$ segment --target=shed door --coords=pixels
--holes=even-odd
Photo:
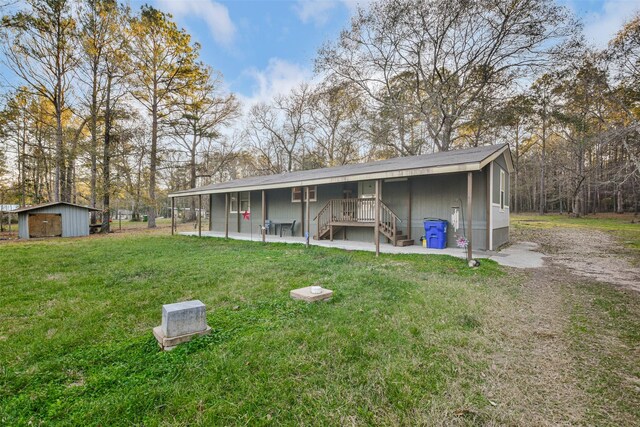
[[[39,213],[41,214],[29,214],[28,221],[29,233],[29,237],[53,237],[62,236],[62,227],[61,214]]]

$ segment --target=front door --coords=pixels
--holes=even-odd
[[[57,237],[62,236],[62,227],[61,214],[39,213],[41,214],[29,214],[28,219],[29,237]]]

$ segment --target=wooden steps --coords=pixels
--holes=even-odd
[[[415,244],[414,240],[412,239],[401,239],[403,240],[398,240],[395,242],[395,246],[400,246],[402,247],[407,246],[411,246]]]
[[[395,246],[409,246],[415,244],[412,239],[396,227],[401,221],[393,211],[385,204],[381,200],[377,202],[373,199],[367,198],[350,199],[330,199],[313,220],[317,220],[317,233],[312,237],[316,240],[331,239],[331,229],[334,237],[342,230],[346,231],[346,227],[364,227],[375,228],[377,219],[380,233],[384,236]],[[375,210],[378,202],[381,210],[377,214]]]
[[[401,230],[397,230],[398,234],[391,240],[393,241],[395,246],[410,246],[415,244],[414,240],[409,238],[409,236],[405,234],[401,234],[402,232]]]

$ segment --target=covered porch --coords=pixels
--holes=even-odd
[[[484,215],[486,171],[452,174],[334,183],[310,186],[274,188],[241,192],[222,192],[210,194],[210,216],[207,231],[203,231],[202,219],[198,215],[197,230],[191,234],[202,236],[215,236],[245,240],[280,241],[338,247],[355,250],[370,248],[377,253],[426,253],[419,240],[424,233],[423,222],[424,217],[449,218],[453,202],[464,212],[462,227],[484,237],[487,233],[486,216],[474,223],[473,209]],[[450,235],[449,249],[431,250],[435,253],[451,253],[472,258],[471,248],[483,248],[483,243],[472,246],[472,232],[467,232],[469,244],[466,252],[455,246],[455,237]],[[198,194],[198,211],[202,206],[202,194]],[[474,192],[479,201],[474,204]],[[175,203],[175,195],[172,199],[172,208]],[[462,205],[464,198],[467,202],[466,206]],[[172,229],[176,230],[174,219]]]
[[[369,245],[378,253],[384,248],[410,248],[425,253],[419,241],[425,234],[425,220],[447,221],[449,226],[436,228],[434,246],[448,246],[458,253],[457,243],[466,247],[466,257],[471,260],[473,256],[472,250],[492,250],[508,242],[509,229],[508,184],[512,164],[508,145],[503,144],[364,163],[243,178],[170,193],[172,202],[178,197],[199,197],[198,207],[202,207],[202,195],[210,198],[209,230],[227,237],[234,232],[250,237],[257,236],[263,241],[277,228],[279,238],[287,227],[291,238],[300,238],[307,244],[326,241],[335,246],[336,240],[353,242],[359,247]],[[200,219],[198,233],[202,236],[201,225]]]

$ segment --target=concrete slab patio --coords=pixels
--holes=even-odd
[[[543,258],[546,256],[542,253],[537,251],[540,247],[537,243],[529,242],[517,242],[503,250],[496,253],[489,258],[497,262],[501,265],[518,268],[539,268],[543,266],[544,262]]]
[[[534,251],[537,247],[524,241],[524,245],[515,244],[500,252],[475,250],[472,255],[476,259],[491,259],[502,265],[518,268],[536,268],[541,267],[543,254]],[[399,254],[423,254],[448,255],[460,258],[466,258],[466,253],[463,249],[457,248],[434,249],[424,248],[419,245],[397,247],[390,244],[380,244],[380,253]],[[371,242],[366,242],[343,240],[322,240],[318,241],[311,239],[309,244],[317,246],[337,248],[346,250],[375,251],[375,245]],[[305,239],[301,237],[267,235],[266,242],[272,242],[298,244],[305,244]],[[262,241],[259,233],[251,235],[229,232],[229,239],[248,241]],[[224,238],[224,232],[202,231],[202,237],[213,237]],[[183,232],[179,235],[198,236],[198,232]]]

